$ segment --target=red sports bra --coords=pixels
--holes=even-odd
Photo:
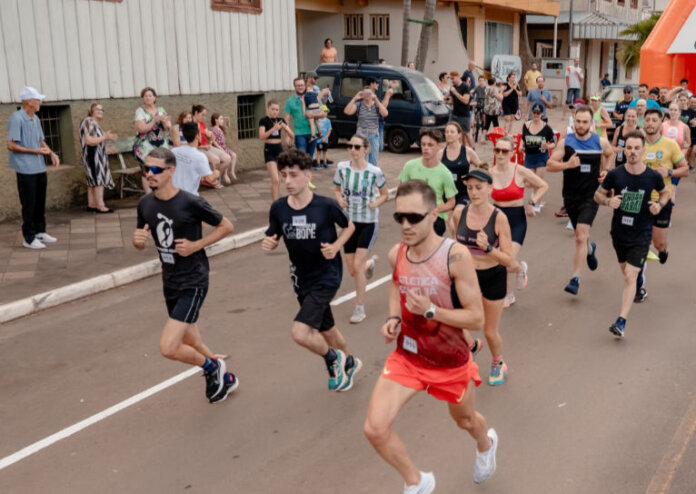
[[[491,195],[492,199],[496,202],[509,202],[522,199],[524,198],[524,194],[525,188],[517,185],[516,180],[516,170],[519,165],[515,165],[512,181],[507,187],[500,189],[493,188]]]

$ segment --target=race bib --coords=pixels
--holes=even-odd
[[[161,253],[160,256],[162,262],[164,263],[171,264],[175,264],[174,256],[172,254],[168,253]]]
[[[402,345],[405,350],[415,354],[419,353],[418,352],[417,342],[414,339],[407,336],[404,336]]]
[[[622,216],[621,224],[627,226],[633,226],[634,222],[634,217],[628,216]]]
[[[357,195],[353,196],[350,196],[349,198],[349,202],[352,204],[361,204],[363,200],[363,199],[361,196]]]
[[[645,158],[647,160],[655,160],[656,158],[656,153],[652,152],[648,152],[650,153],[646,153]]]
[[[591,165],[589,164],[581,164],[580,167],[580,172],[583,173],[590,173],[591,171]]]
[[[295,226],[306,226],[307,224],[307,220],[305,215],[301,215],[303,216],[293,216],[292,219],[292,225]]]
[[[458,179],[458,177],[456,173],[452,173],[452,177],[455,182],[456,183]]]

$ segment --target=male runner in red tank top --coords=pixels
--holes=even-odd
[[[487,428],[485,418],[474,409],[475,387],[468,388],[472,380],[477,387],[481,382],[477,365],[473,362],[461,328],[479,330],[483,325],[482,300],[472,260],[466,247],[436,234],[433,225],[437,217],[435,192],[423,180],[408,180],[397,188],[395,218],[402,230],[402,242],[389,251],[389,260],[394,270],[389,299],[389,316],[381,331],[387,343],[397,340],[397,349],[389,356],[371,397],[364,428],[365,435],[381,457],[398,471],[405,481],[404,494],[430,494],[436,486],[433,474],[419,471],[411,460],[402,441],[392,429],[392,425],[403,406],[417,393],[425,390],[437,399],[448,402],[449,411],[458,426],[468,432],[477,443],[477,454],[473,480],[478,483],[485,481],[493,474],[498,440],[495,431]],[[396,332],[401,323],[401,332]]]

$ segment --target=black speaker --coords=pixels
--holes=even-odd
[[[344,61],[352,63],[378,63],[379,59],[379,45],[345,45],[345,54]]]

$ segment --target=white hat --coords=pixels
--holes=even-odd
[[[26,100],[33,99],[43,100],[46,96],[38,92],[35,88],[27,86],[22,89],[19,94],[20,100],[22,101]]]

